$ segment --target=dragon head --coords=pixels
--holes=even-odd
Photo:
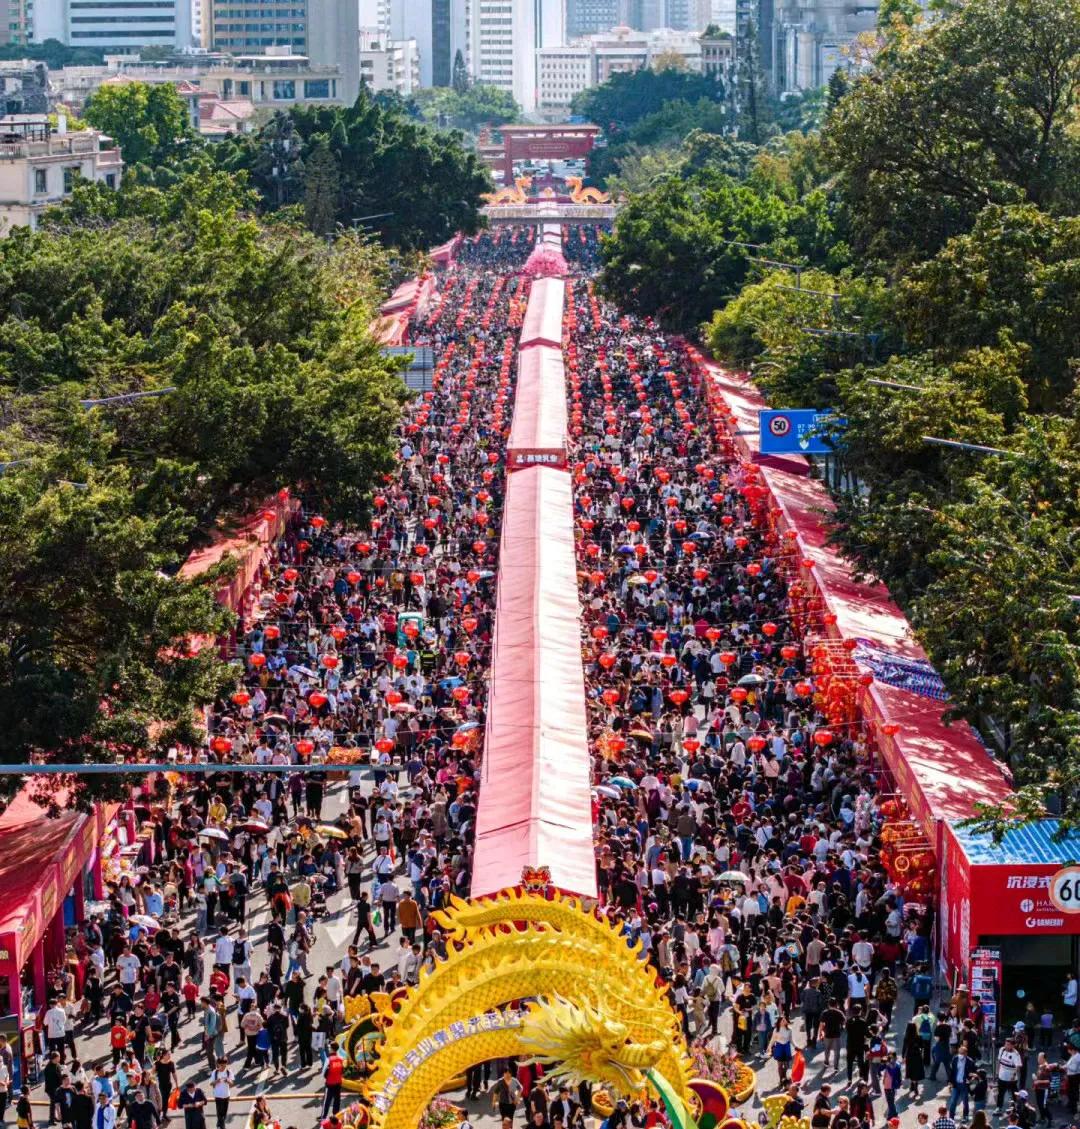
[[[600,1004],[576,1003],[558,997],[531,1003],[522,1027],[521,1042],[523,1051],[533,1055],[532,1061],[545,1063],[548,1077],[575,1084],[584,1081],[607,1086],[625,1097],[633,1097],[645,1084],[644,1071],[654,1066],[665,1052],[666,1045],[662,1040],[640,1043],[632,1041],[626,1025],[604,1015]]]

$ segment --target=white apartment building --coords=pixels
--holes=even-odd
[[[565,43],[566,23],[565,0],[467,0],[467,62],[474,81],[499,87],[511,93],[525,113],[536,111],[540,101],[537,53],[540,49],[559,46]]]
[[[0,236],[6,236],[15,225],[36,228],[41,212],[69,196],[78,178],[100,182],[112,188],[118,188],[123,168],[122,156],[118,148],[102,149],[103,134],[91,129],[68,132],[62,114],[57,130],[49,126],[47,115],[12,115],[0,118]]]
[[[372,93],[391,91],[406,97],[415,92],[421,86],[421,62],[416,40],[382,40],[370,32],[360,31],[359,63],[361,79]]]
[[[87,47],[107,52],[132,53],[143,47],[190,48],[193,44],[193,23],[191,0],[34,0],[32,39],[39,43],[52,38],[73,47]]]
[[[256,107],[284,108],[299,103],[342,105],[355,101],[339,67],[314,65],[307,57],[281,54],[221,59],[194,57],[184,66],[164,66],[112,59],[103,67],[68,67],[51,73],[50,79],[63,104],[80,109],[96,89],[106,82],[139,81],[150,83],[173,83],[185,96],[196,97],[203,92],[213,94],[220,101],[248,100]]]
[[[546,116],[566,115],[574,95],[607,81],[613,74],[638,70],[651,65],[658,57],[674,53],[681,56],[690,70],[701,70],[702,46],[698,35],[666,29],[649,32],[635,31],[628,27],[615,27],[609,33],[584,37],[571,46],[542,48],[537,51],[538,90],[538,109]]]

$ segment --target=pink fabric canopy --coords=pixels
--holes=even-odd
[[[568,426],[564,363],[561,350],[538,344],[519,353],[518,376],[511,429],[507,453],[507,467],[511,470],[534,464],[565,466]]]
[[[590,769],[573,528],[571,484],[567,472],[537,466],[508,476],[500,550],[500,564],[485,747],[482,767],[471,894],[477,897],[520,884],[524,866],[549,866],[554,886],[565,892],[593,897],[597,894],[592,828]]]
[[[533,282],[531,289],[519,344],[523,350],[531,345],[543,344],[561,349],[562,335],[562,323],[565,294],[565,283],[559,278],[541,278]]]

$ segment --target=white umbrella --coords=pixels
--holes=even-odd
[[[228,841],[229,837],[226,832],[216,828],[206,828],[199,833],[199,838],[209,838],[224,841]]]

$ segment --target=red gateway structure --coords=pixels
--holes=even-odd
[[[586,159],[594,147],[600,128],[592,124],[562,124],[552,125],[538,124],[534,125],[502,125],[498,131],[502,137],[502,143],[483,142],[479,147],[480,156],[491,167],[503,167],[503,185],[512,185],[514,180],[513,166],[516,161],[548,161],[578,159]]]

